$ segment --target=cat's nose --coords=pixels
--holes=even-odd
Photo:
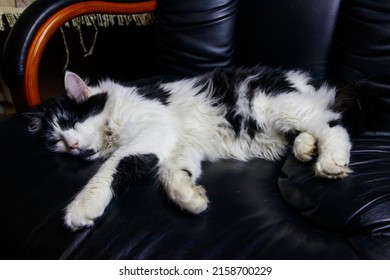
[[[69,143],[69,148],[72,149],[78,149],[79,148],[78,143],[78,141],[74,141],[76,142]]]

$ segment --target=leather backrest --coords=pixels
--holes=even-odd
[[[390,91],[390,1],[386,0],[350,0],[348,1],[343,1],[341,8],[335,36],[333,52],[331,63],[331,69],[334,76],[340,80],[345,81],[358,81],[366,84],[379,91]]]
[[[390,131],[390,15],[390,1],[386,0],[349,0],[343,2],[341,6],[333,46],[333,50],[330,62],[330,77],[342,82],[355,83],[359,85],[363,90],[362,94],[365,98],[362,110],[367,117],[370,129],[386,131]]]
[[[157,39],[159,46],[161,64],[163,72],[169,74],[186,74],[190,75],[204,72],[217,67],[229,66],[235,64],[244,65],[260,63],[278,67],[303,69],[311,72],[315,77],[325,77],[326,69],[339,8],[340,0],[278,0],[274,1],[264,0],[215,0],[211,1],[201,0],[184,1],[180,0],[159,0],[157,8]]]
[[[157,39],[162,71],[169,74],[195,74],[207,71],[215,67],[235,65],[251,65],[260,63],[277,67],[302,69],[310,72],[317,78],[334,78],[346,82],[367,80],[372,86],[382,90],[390,89],[389,81],[390,73],[390,1],[386,0],[273,0],[215,0],[211,1],[201,0],[184,1],[180,0],[158,0],[157,19]]]
[[[238,0],[193,0],[189,1],[177,0],[157,0],[157,37],[158,47],[160,54],[161,69],[164,74],[192,75],[209,71],[217,67],[231,66],[233,62],[234,42],[234,35]]]
[[[309,71],[317,78],[322,78],[326,76],[327,63],[331,48],[334,30],[336,24],[340,2],[342,0],[276,0],[272,1],[266,0],[241,0],[239,10],[238,18],[236,58],[238,64],[251,64],[260,63],[276,67],[291,68],[297,68]]]

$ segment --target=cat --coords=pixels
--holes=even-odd
[[[124,188],[128,178],[145,169],[155,168],[157,177],[170,199],[185,211],[196,214],[203,212],[207,207],[209,202],[204,188],[196,183],[201,173],[201,162],[222,159],[235,159],[245,161],[255,158],[278,160],[285,154],[289,145],[288,135],[297,134],[292,145],[292,152],[299,161],[307,162],[317,157],[314,166],[315,175],[327,178],[342,178],[350,173],[349,165],[351,145],[349,134],[342,124],[342,113],[337,109],[337,90],[326,83],[318,84],[304,71],[275,69],[264,66],[220,69],[192,78],[187,78],[172,82],[158,82],[142,86],[126,86],[109,79],[102,80],[96,85],[89,85],[75,73],[67,71],[64,78],[66,94],[45,103],[29,115],[31,120],[29,128],[32,133],[42,133],[50,150],[62,153],[68,153],[88,160],[105,159],[98,171],[65,209],[64,222],[73,231],[93,225],[95,220],[101,216],[112,198]]]

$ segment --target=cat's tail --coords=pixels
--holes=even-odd
[[[368,131],[378,131],[383,130],[386,125],[386,117],[384,116],[385,112],[381,108],[380,93],[367,87],[356,84],[344,84],[338,86],[336,97],[333,107],[334,110],[342,113],[342,122],[344,126],[352,136],[356,136]]]

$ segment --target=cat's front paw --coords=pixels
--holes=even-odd
[[[208,203],[209,201],[207,197],[205,189],[199,185],[192,184],[190,188],[182,188],[174,191],[173,200],[182,208],[190,212],[195,214],[199,214],[207,209]]]
[[[318,176],[332,179],[343,178],[353,171],[348,167],[349,161],[349,154],[341,152],[339,153],[333,153],[330,155],[320,157],[315,166],[315,174]]]
[[[112,197],[111,193],[104,194],[102,193],[97,194],[93,194],[86,192],[82,192],[66,207],[64,220],[67,227],[74,231],[85,227],[89,227],[93,225],[95,220],[101,216]]]
[[[65,219],[65,223],[71,230],[75,231],[84,227],[89,227],[94,224],[94,220],[101,216],[104,211],[104,207],[101,206],[82,199],[76,199],[71,203],[70,203],[66,209]]]

